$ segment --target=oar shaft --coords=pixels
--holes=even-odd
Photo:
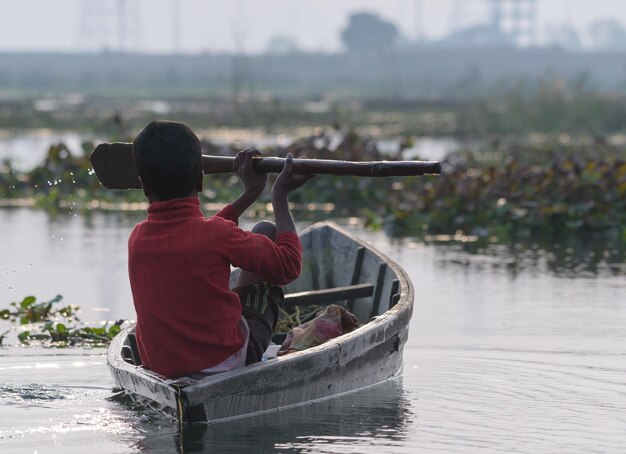
[[[432,161],[387,161],[357,162],[334,160],[310,159],[301,159],[295,158],[293,167],[294,172],[302,174],[343,175],[373,177],[400,176],[411,176],[441,173],[441,163]],[[235,158],[203,155],[203,169],[205,174],[228,173],[233,171],[233,162]],[[255,170],[264,173],[279,173],[284,167],[285,159],[276,157],[255,157],[253,163]]]
[[[408,176],[435,174],[441,174],[441,166],[440,162],[418,161],[385,161],[359,162],[332,160],[308,159],[294,159],[294,172],[304,174],[335,175],[347,175],[367,177]],[[103,185],[110,189],[122,189],[141,188],[135,167],[132,151],[132,144],[126,143],[103,143],[98,146],[91,155],[91,162],[96,174]],[[233,172],[234,157],[227,157],[202,155],[204,174],[228,173]],[[278,173],[283,169],[285,158],[259,156],[254,158],[254,166],[258,171],[266,173]]]

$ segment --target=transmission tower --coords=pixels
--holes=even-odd
[[[171,47],[172,53],[178,54],[181,50],[181,39],[180,16],[180,0],[170,0],[171,26]]]
[[[491,26],[511,36],[514,42],[519,46],[528,46],[534,44],[537,26],[537,0],[487,0],[490,4],[491,14]]]
[[[140,46],[139,11],[139,0],[118,0],[114,2],[109,0],[81,0],[80,23],[78,33],[79,45],[83,50],[98,51],[107,50],[121,52],[137,51]]]
[[[122,52],[137,50],[139,42],[139,32],[138,27],[139,13],[138,0],[117,0],[116,22],[117,24],[118,46],[118,50]]]

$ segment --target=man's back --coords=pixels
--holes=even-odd
[[[229,289],[230,264],[261,272],[276,283],[281,284],[289,281],[299,274],[301,263],[301,246],[296,234],[284,234],[274,242],[265,237],[241,230],[236,226],[237,215],[230,205],[212,218],[206,219],[200,209],[197,196],[151,203],[147,220],[137,225],[129,237],[129,274],[138,321],[137,332],[140,355],[146,367],[166,376],[174,376],[205,369],[223,361],[242,347],[245,338],[237,327],[242,311],[238,296]]]

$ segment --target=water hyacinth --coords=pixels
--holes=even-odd
[[[365,178],[338,176],[320,176],[292,195],[291,201],[303,210],[298,217],[315,217],[311,211],[317,207],[325,207],[317,217],[359,216],[372,228],[385,227],[391,231],[411,235],[430,233],[454,234],[459,231],[480,236],[502,236],[533,231],[616,231],[626,235],[626,148],[599,143],[575,144],[564,141],[548,142],[540,145],[525,143],[503,143],[495,138],[478,149],[456,153],[445,158],[443,175],[399,178]],[[103,188],[91,170],[87,155],[94,145],[85,143],[82,154],[73,154],[62,144],[51,147],[44,163],[30,172],[18,173],[5,161],[0,177],[0,195],[6,204],[17,198],[30,198],[39,206],[49,209],[69,208],[70,213],[88,209],[121,209],[146,209],[142,191],[111,191]],[[289,152],[310,158],[362,161],[402,159],[402,146],[394,156],[382,153],[374,139],[351,130],[343,131],[340,141],[326,129],[318,128],[313,135],[305,137],[288,146],[263,149],[268,156],[284,156]],[[242,186],[235,175],[212,175],[206,177],[205,190],[201,196],[203,202],[226,203],[239,196]],[[241,148],[232,145],[221,148],[204,140],[204,153],[234,155]],[[269,195],[265,192],[254,209],[258,215],[267,214]],[[408,147],[412,139],[408,137],[401,141]]]
[[[420,227],[426,231],[438,233],[461,231],[478,235],[518,233],[539,230],[546,232],[592,230],[613,230],[622,231],[626,226],[626,160],[613,156],[578,158],[570,155],[560,156],[553,160],[521,160],[511,157],[498,164],[477,165],[471,161],[470,157],[455,156],[447,161],[445,177],[425,182],[406,182],[405,187],[411,189],[400,191],[393,218],[402,228],[413,229]]]
[[[79,307],[71,304],[62,306],[63,297],[59,295],[47,301],[39,301],[33,296],[27,296],[20,302],[11,302],[9,307],[0,311],[0,320],[6,320],[12,324],[11,329],[0,334],[0,347],[11,331],[16,332],[19,343],[23,345],[35,344],[50,347],[87,346],[96,347],[106,346],[120,331],[125,321],[121,320],[95,327],[86,325],[75,315],[80,311]]]

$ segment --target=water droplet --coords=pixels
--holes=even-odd
[[[33,268],[33,265],[32,264],[28,264],[28,268]]]
[[[10,291],[13,291],[13,287],[8,287],[9,292]]]
[[[51,235],[51,238],[54,239],[55,239],[55,235]]]

